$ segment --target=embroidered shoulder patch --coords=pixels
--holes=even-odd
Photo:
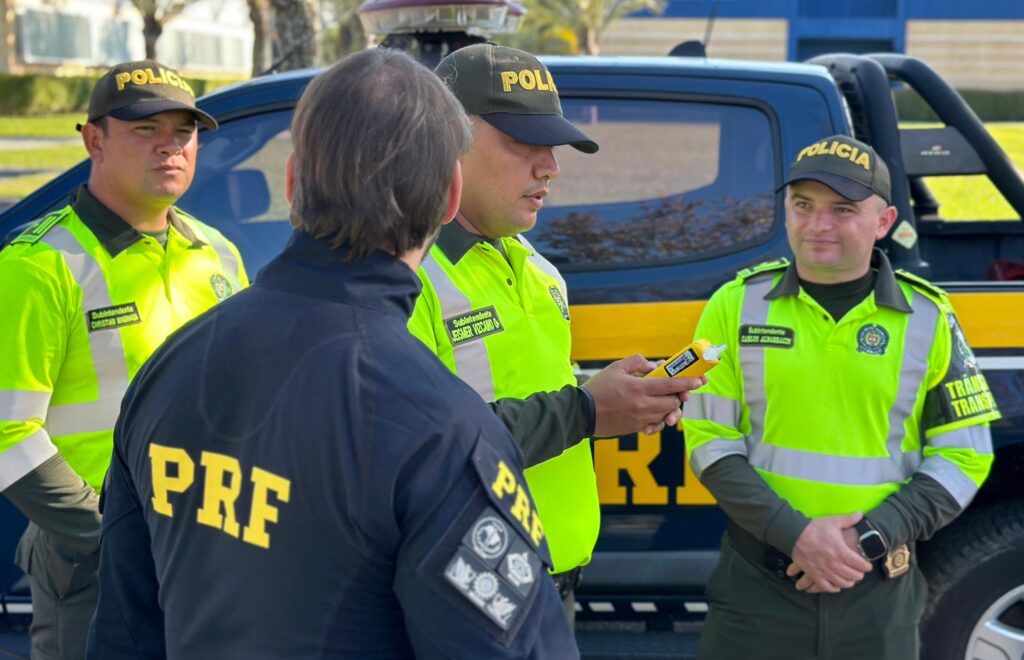
[[[460,315],[444,319],[446,330],[453,346],[478,339],[505,330],[493,305],[488,307],[476,309]]]
[[[484,485],[487,497],[507,522],[517,527],[520,534],[539,555],[545,565],[552,566],[547,540],[535,506],[526,487],[525,479],[515,471],[485,441],[479,440],[472,456],[473,465]]]
[[[951,346],[950,359],[946,374],[942,381],[926,395],[923,420],[926,429],[933,428],[973,418],[984,418],[979,421],[991,421],[1000,417],[996,402],[985,377],[979,368],[975,357],[954,314],[948,313],[946,318],[950,333]]]
[[[785,269],[790,263],[788,259],[784,258],[761,263],[756,265],[739,271],[737,275],[741,280],[745,280],[755,275],[762,273]]]
[[[12,244],[20,243],[33,244],[37,243],[46,233],[64,217],[63,210],[49,214],[28,228],[12,241]]]
[[[894,270],[895,276],[923,289],[940,299],[945,300],[948,298],[948,294],[942,289],[917,275],[901,269]]]

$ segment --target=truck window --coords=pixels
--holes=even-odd
[[[774,220],[775,153],[770,120],[761,110],[747,106],[709,103],[623,99],[563,99],[564,114],[601,145],[598,154],[585,155],[567,146],[555,149],[561,171],[529,240],[549,259],[568,271],[662,264],[700,259],[750,246],[770,237]]]
[[[279,111],[249,115],[223,123],[217,132],[202,132],[196,171],[192,186],[177,205],[219,230],[240,249],[248,272],[252,275],[279,252],[290,234],[289,207],[285,197],[285,163],[291,151],[290,128],[292,113],[291,109]]]

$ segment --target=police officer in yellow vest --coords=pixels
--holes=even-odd
[[[926,539],[965,509],[988,474],[993,456],[988,424],[1000,416],[945,292],[912,274],[894,270],[874,242],[887,234],[897,218],[887,166],[866,143],[835,135],[805,148],[796,157],[786,182],[786,229],[796,262],[779,261],[744,271],[713,294],[695,334],[731,346],[709,385],[696,392],[684,413],[688,454],[695,471],[729,516],[720,562],[707,587],[709,610],[698,654],[701,659],[802,658],[911,660],[919,655],[918,629],[928,590],[916,561],[914,541]]]
[[[556,581],[571,619],[573,608],[572,592],[579,575],[578,568],[589,561],[599,531],[600,511],[590,444],[580,441],[592,435],[612,436],[644,429],[653,433],[661,424],[678,422],[680,398],[703,382],[695,379],[642,379],[634,376],[654,367],[638,354],[609,366],[580,389],[571,366],[568,298],[563,277],[519,234],[532,228],[559,169],[551,147],[568,144],[585,153],[595,153],[599,146],[563,117],[555,83],[548,69],[529,53],[492,44],[479,44],[455,51],[440,62],[437,72],[470,114],[475,134],[472,149],[462,159],[464,186],[457,220],[443,227],[419,274],[424,287],[408,326],[442,361],[489,402],[511,431],[524,453],[527,478],[549,541]]]
[[[93,167],[88,183],[79,189],[72,203],[37,222],[0,254],[0,341],[5,357],[0,363],[0,490],[31,520],[18,548],[16,562],[29,575],[33,601],[32,657],[43,660],[81,659],[97,593],[96,571],[100,516],[97,496],[111,457],[113,428],[126,387],[143,363],[172,331],[249,283],[238,252],[219,232],[171,206],[192,184],[197,150],[197,122],[212,130],[218,126],[212,117],[195,107],[194,91],[176,72],[150,60],[116,65],[98,81],[91,97],[87,124],[79,127]]]

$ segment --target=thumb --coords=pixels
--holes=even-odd
[[[617,362],[618,370],[630,374],[638,373],[645,374],[653,370],[656,366],[639,354],[634,354],[622,359]]]
[[[856,512],[838,517],[838,521],[842,529],[846,529],[855,525],[863,519],[863,512]]]

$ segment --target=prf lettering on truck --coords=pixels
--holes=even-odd
[[[244,542],[266,549],[270,547],[270,534],[267,529],[268,523],[277,523],[280,509],[271,501],[271,494],[278,503],[289,503],[291,480],[254,466],[249,475],[252,486],[246,525],[242,529],[236,517],[236,504],[242,491],[243,471],[237,457],[202,450],[200,457],[202,488],[202,506],[194,513],[196,522],[219,530]],[[172,503],[172,494],[183,494],[195,483],[196,470],[194,461],[184,449],[152,443],[149,448],[151,467],[152,505],[155,513],[172,518],[191,514]]]
[[[626,438],[614,438],[595,440],[593,445],[595,468],[601,505],[675,505],[679,506],[710,505],[715,504],[715,499],[696,477],[687,461],[684,446],[677,434],[682,432],[684,423],[680,422],[676,429],[668,430],[651,435],[640,433],[636,435],[635,446]],[[653,464],[663,452],[663,443],[678,443],[672,464],[657,471],[660,475],[672,474],[672,483],[661,483],[654,473]]]

